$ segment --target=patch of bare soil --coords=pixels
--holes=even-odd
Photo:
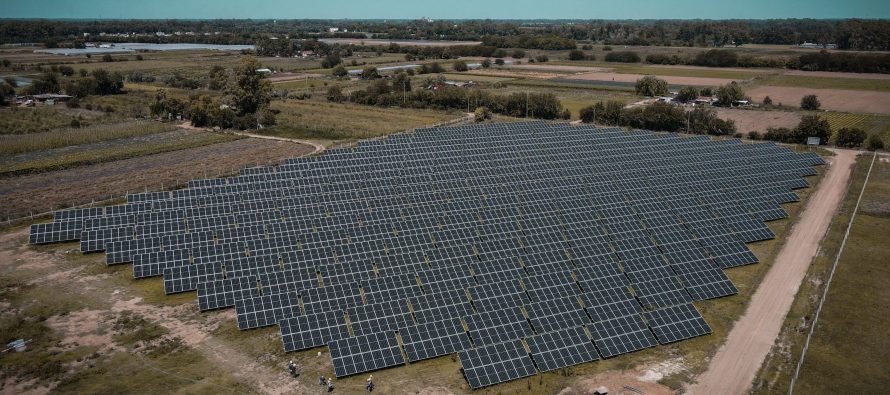
[[[837,155],[831,158],[830,169],[817,187],[763,280],[757,288],[743,316],[737,321],[727,337],[726,343],[719,349],[705,372],[698,377],[697,382],[689,389],[688,394],[740,394],[747,393],[757,372],[777,338],[784,320],[810,264],[818,251],[820,243],[846,192],[856,155],[856,151],[836,150]]]
[[[774,103],[792,106],[798,106],[803,96],[813,94],[818,96],[822,109],[856,113],[890,114],[890,92],[833,89],[818,89],[798,87],[759,86],[747,90],[747,94],[756,102],[761,102],[765,96],[769,96]]]
[[[236,141],[104,163],[45,173],[8,178],[0,184],[0,214],[4,218],[46,212],[59,207],[86,204],[92,201],[124,196],[128,192],[167,188],[194,179],[232,173],[241,167],[258,165],[277,164],[287,158],[304,155],[313,151],[314,147],[290,142],[254,139],[243,139]]]
[[[752,131],[764,132],[769,128],[785,127],[792,129],[797,126],[800,121],[801,117],[799,113],[783,111],[769,111],[747,110],[724,108],[718,108],[717,111],[719,117],[723,119],[729,119],[735,122],[737,131],[746,134]]]
[[[145,303],[127,287],[119,287],[106,277],[96,276],[88,266],[101,263],[91,261],[66,271],[67,282],[47,278],[54,268],[71,267],[71,263],[66,261],[65,252],[54,250],[41,251],[30,248],[23,244],[27,238],[27,228],[0,235],[0,274],[15,270],[21,276],[23,267],[31,267],[27,274],[33,281],[42,282],[41,286],[67,297],[88,301],[89,305],[108,306],[75,311],[62,316],[55,316],[48,319],[48,325],[64,338],[60,344],[62,349],[84,346],[97,346],[102,351],[120,351],[119,345],[115,345],[113,337],[115,333],[105,325],[109,320],[124,313],[134,314],[166,329],[169,333],[163,338],[180,341],[184,346],[195,351],[215,367],[227,372],[239,381],[248,384],[262,393],[274,395],[296,393],[308,393],[310,388],[290,378],[283,369],[273,369],[223,339],[210,335],[222,325],[233,326],[234,314],[233,309],[206,313],[199,312],[193,303],[177,305],[161,306]],[[34,384],[6,378],[0,394],[20,393]],[[47,393],[38,386],[34,393]],[[34,261],[44,262],[37,266]]]
[[[579,80],[596,81],[625,82],[629,82],[633,83],[645,76],[640,74],[624,74],[620,73],[596,71],[597,72],[587,72],[575,74],[570,78]],[[733,81],[733,79],[719,78],[695,77],[667,76],[658,76],[662,79],[672,85],[714,86],[724,85]]]
[[[578,72],[610,72],[614,69],[610,68],[586,66],[556,65],[530,64],[520,64],[518,65],[506,65],[505,68],[534,70],[538,71],[561,72],[569,72],[573,73]]]
[[[578,380],[570,386],[563,389],[557,394],[562,395],[591,395],[602,388],[607,389],[609,395],[639,395],[643,393],[647,395],[673,395],[674,391],[667,387],[656,382],[645,379],[645,372],[640,370],[617,371],[607,371],[588,378],[582,378]]]

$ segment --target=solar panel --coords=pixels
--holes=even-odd
[[[280,330],[285,352],[295,351],[322,346],[332,341],[350,337],[343,311],[329,311],[326,312],[284,319],[279,322]]]
[[[471,388],[476,389],[516,379],[533,375],[537,373],[533,362],[520,340],[511,340],[505,342],[463,351],[459,353],[463,373]]]
[[[696,308],[690,303],[660,309],[646,312],[645,311],[644,316],[661,344],[666,344],[694,337],[711,333],[711,329]]]
[[[394,332],[388,331],[330,341],[328,344],[336,377],[343,377],[351,375],[380,369],[405,363],[403,356]]]
[[[434,323],[468,317],[469,338],[477,347],[587,326],[604,357],[648,347],[655,339],[645,324],[683,305],[738,292],[722,270],[758,262],[745,243],[775,237],[763,222],[788,216],[778,204],[800,200],[792,190],[809,186],[802,177],[816,174],[811,166],[824,163],[816,154],[799,154],[771,143],[744,144],[734,141],[555,123],[531,122],[427,128],[310,157],[289,159],[282,166],[247,168],[234,177],[190,181],[186,189],[130,194],[126,205],[56,211],[51,223],[32,225],[28,241],[33,244],[80,240],[83,251],[106,251],[106,264],[133,263],[134,278],[163,276],[165,293],[197,290],[201,310],[235,306],[240,329],[289,323],[287,348],[312,347],[340,335],[348,323],[355,335],[416,330],[433,340]],[[706,332],[692,311],[694,327],[653,326],[659,341]],[[442,352],[421,342],[411,359]],[[310,314],[320,326],[308,329]]]
[[[657,341],[640,316],[635,314],[610,319],[593,323],[588,327],[599,353],[603,358],[607,358],[655,346]]]
[[[440,321],[435,321],[402,328],[399,331],[407,358],[413,362],[466,350],[471,347],[470,341],[459,318],[451,318]]]
[[[537,367],[541,372],[545,372],[600,359],[596,349],[584,330],[583,326],[574,326],[555,331],[543,333],[526,338],[532,357]]]

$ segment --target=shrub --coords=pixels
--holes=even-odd
[[[520,59],[526,56],[526,52],[520,49],[517,49],[512,52],[511,57],[515,59]]]
[[[668,93],[668,85],[666,81],[657,77],[652,75],[648,75],[638,80],[635,85],[635,90],[638,95],[654,97]]]
[[[867,133],[861,129],[855,128],[840,128],[835,134],[835,144],[840,147],[852,148],[861,146],[867,137]]]
[[[113,57],[109,54],[104,54],[102,58],[102,62],[112,62],[114,61]]]
[[[740,85],[734,81],[730,83],[717,88],[716,95],[720,106],[732,106],[733,103],[745,99],[745,95],[743,90]]]
[[[505,63],[504,59],[500,58],[496,58],[494,62],[495,64],[499,66],[503,66]]]
[[[687,102],[694,101],[698,96],[699,92],[697,88],[689,86],[681,88],[677,95],[675,99],[678,101],[686,103]]]
[[[575,61],[579,60],[583,60],[585,59],[585,55],[583,51],[576,49],[574,49],[568,52],[568,60]]]
[[[762,138],[761,134],[759,132],[755,131],[750,131],[748,134],[748,139],[753,140],[761,140]]]
[[[817,110],[820,108],[821,104],[816,95],[806,95],[801,99],[800,108],[804,110]]]
[[[790,142],[801,144],[805,143],[808,137],[816,137],[820,138],[820,145],[826,145],[831,135],[831,129],[829,123],[824,119],[817,116],[803,116],[800,122],[794,131],[792,141]]]
[[[492,118],[492,114],[490,110],[486,107],[482,106],[475,109],[474,114],[474,118],[475,122],[480,123],[478,122],[483,122]]]
[[[463,61],[455,61],[452,66],[454,70],[455,71],[459,72],[463,72],[468,70],[468,68],[467,64]]]
[[[884,144],[881,138],[877,135],[872,135],[868,138],[867,143],[867,149],[871,151],[879,150],[884,148]]]
[[[603,48],[603,51],[611,51],[614,49],[611,46],[607,45],[606,44]]]
[[[617,51],[608,53],[605,57],[605,61],[610,62],[635,63],[642,61],[640,57],[636,52],[628,51]]]
[[[698,53],[693,60],[693,64],[700,66],[713,67],[733,67],[738,65],[738,56],[735,51],[722,49],[712,49],[707,51]]]
[[[584,107],[579,110],[579,117],[582,123],[594,123],[596,114],[596,109],[594,105]]]
[[[542,63],[549,61],[549,57],[547,55],[543,54],[536,56],[536,61]]]
[[[765,106],[772,106],[773,102],[771,98],[769,96],[765,96],[762,103]]]

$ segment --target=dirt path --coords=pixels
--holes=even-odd
[[[312,146],[315,150],[312,152],[306,155],[312,155],[321,153],[326,149],[324,145],[312,141],[272,136],[261,135],[247,132],[232,132],[232,133],[240,136],[261,139],[290,142]],[[184,122],[178,126],[184,129],[193,130],[210,131],[210,129],[192,126],[190,122]]]
[[[764,279],[755,292],[743,316],[736,322],[725,343],[713,358],[707,371],[698,377],[697,383],[688,390],[687,394],[746,394],[758,370],[774,342],[809,266],[818,251],[820,243],[846,192],[856,155],[856,151],[838,150],[830,162],[830,169],[812,196]]]
[[[100,263],[86,262],[68,270],[56,271],[61,267],[70,268],[71,264],[65,262],[64,252],[32,250],[24,244],[27,239],[27,227],[0,235],[0,274],[15,270],[20,274],[28,274],[34,284],[51,289],[95,307],[60,316],[51,317],[48,321],[53,328],[60,329],[64,337],[63,343],[105,345],[109,352],[127,352],[115,346],[110,334],[96,335],[97,326],[105,313],[131,312],[167,329],[170,337],[180,338],[184,345],[200,354],[210,363],[261,393],[275,395],[309,392],[311,382],[296,382],[285,374],[284,369],[274,369],[246,355],[243,351],[212,335],[212,331],[220,327],[233,325],[234,313],[232,309],[203,313],[199,312],[193,303],[160,306],[147,303],[129,287],[116,285],[108,274],[96,274],[87,266]]]

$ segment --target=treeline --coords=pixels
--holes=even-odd
[[[138,33],[139,40],[187,40],[191,42],[205,42],[239,44],[265,34],[284,35],[294,38],[341,36],[358,37],[366,33],[375,38],[392,39],[463,40],[484,41],[491,46],[548,49],[569,49],[568,45],[572,40],[604,43],[612,45],[698,46],[709,47],[750,43],[794,45],[805,41],[822,44],[835,42],[840,49],[865,50],[890,50],[890,20],[858,20],[775,19],[771,20],[647,20],[509,21],[475,20],[448,21],[404,20],[396,21],[290,20],[73,20],[7,20],[0,22],[0,43],[64,41],[80,37],[85,33]],[[195,32],[192,36],[151,37],[158,31],[168,32]],[[328,27],[338,27],[351,33],[328,33]]]
[[[354,91],[346,95],[336,85],[329,88],[327,100],[337,102],[347,101],[358,104],[397,107],[438,109],[445,110],[451,109],[469,111],[484,107],[495,113],[515,117],[528,117],[542,119],[569,119],[571,114],[552,93],[514,93],[507,95],[499,95],[477,89],[467,89],[446,86],[435,90],[422,89],[412,90],[409,76],[404,73],[397,73],[391,80],[382,79],[374,80],[367,89]],[[436,81],[430,81],[427,85],[433,85]]]
[[[582,122],[629,127],[630,128],[672,132],[682,132],[692,134],[731,135],[736,133],[735,121],[719,119],[715,110],[702,107],[697,107],[686,112],[683,107],[662,103],[656,103],[646,106],[624,107],[623,103],[615,101],[597,102],[599,103],[581,109],[579,115]]]
[[[387,45],[356,45],[330,44],[316,40],[293,40],[260,38],[255,41],[255,51],[258,56],[275,56],[290,57],[302,51],[312,51],[322,56],[335,55],[342,57],[352,56],[353,52],[366,52],[397,53],[406,54],[409,60],[437,59],[451,59],[463,56],[503,58],[508,56],[508,52],[495,46],[481,45],[431,46],[401,46],[395,43],[391,43]]]
[[[809,71],[832,71],[870,73],[890,73],[890,54],[884,53],[863,53],[831,52],[824,50],[817,53],[808,53],[795,57],[784,58],[770,57],[755,57],[748,55],[739,56],[735,51],[724,49],[713,49],[698,53],[694,56],[687,56],[656,54],[651,54],[646,56],[645,62],[652,64],[666,64],[673,65],[680,64],[713,67],[764,67],[797,69]],[[607,55],[606,60],[610,60]]]
[[[76,73],[70,66],[56,66],[49,72],[43,74],[36,78],[28,85],[17,90],[19,95],[32,95],[50,93],[54,94],[63,92],[68,95],[80,98],[92,95],[107,95],[123,93],[124,77],[120,72],[110,72],[104,69],[98,68],[88,72],[83,69]]]

